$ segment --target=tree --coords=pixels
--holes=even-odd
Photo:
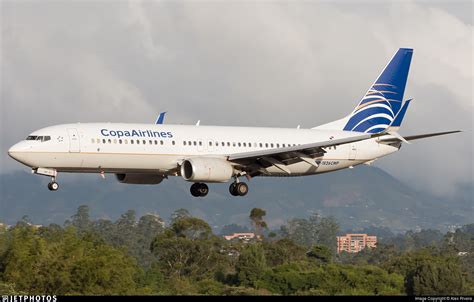
[[[394,259],[384,264],[388,271],[403,274],[405,281],[405,290],[408,295],[458,295],[464,292],[465,279],[458,258],[433,255],[431,250],[424,249],[413,253],[408,253]]]
[[[141,293],[136,280],[141,271],[136,265],[135,260],[127,255],[121,250],[116,249],[106,244],[93,233],[85,233],[79,234],[73,225],[59,232],[56,228],[52,237],[50,231],[39,230],[28,226],[18,226],[10,230],[12,237],[6,250],[0,257],[0,266],[2,273],[2,282],[15,284],[15,290],[35,294],[49,293],[62,295],[71,294],[92,294],[96,295]]]
[[[223,265],[225,265],[229,258],[220,253],[223,239],[213,236],[210,226],[203,220],[198,218],[186,216],[181,216],[181,218],[176,218],[171,226],[155,238],[151,244],[153,253],[157,258],[159,264],[162,270],[166,275],[174,278],[189,277],[197,279],[202,279],[213,275]]]
[[[413,274],[409,276],[408,282],[410,288],[413,288],[413,292],[409,294],[418,295],[459,295],[463,294],[464,283],[461,269],[459,265],[452,261],[448,261],[448,263],[444,263],[425,261],[418,264]]]
[[[282,227],[282,232],[288,237],[297,243],[309,247],[315,245],[315,244],[327,246],[335,254],[337,244],[336,240],[336,236],[339,230],[339,226],[336,220],[333,216],[327,217],[322,217],[317,214],[313,214],[307,219],[298,218],[289,220],[286,226]]]
[[[258,236],[262,236],[263,232],[263,229],[267,229],[267,225],[263,218],[266,214],[266,211],[262,209],[258,208],[253,208],[250,213],[249,217],[257,235]]]
[[[172,224],[177,220],[181,219],[182,218],[187,218],[192,217],[188,210],[182,208],[173,212],[171,216],[171,224]]]
[[[304,260],[306,255],[306,249],[287,238],[285,238],[272,242],[265,242],[263,245],[265,252],[265,256],[268,266],[275,266],[294,261]]]
[[[250,244],[242,251],[236,264],[237,277],[240,284],[246,286],[255,287],[257,283],[261,278],[264,274],[266,269],[266,260],[264,251],[261,244]]]
[[[323,264],[327,264],[332,262],[332,257],[333,253],[332,252],[327,246],[321,245],[316,245],[312,247],[312,248],[307,254],[308,258],[313,259],[318,262]]]
[[[73,226],[80,232],[89,230],[91,224],[89,212],[89,207],[86,205],[83,205],[79,206],[76,213],[72,216],[71,217],[72,220],[70,222],[66,222],[66,225],[70,225],[69,224]]]

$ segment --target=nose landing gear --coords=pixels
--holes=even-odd
[[[49,184],[48,182],[48,189],[51,191],[57,191],[59,189],[59,185],[53,178],[52,180]]]

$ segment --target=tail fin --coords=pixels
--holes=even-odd
[[[347,122],[342,130],[369,133],[378,133],[384,131],[390,126],[399,127],[406,111],[409,101],[405,102],[402,107],[403,98],[413,51],[412,49],[400,48],[362,99],[351,114],[347,118]]]
[[[409,105],[412,100],[411,99],[406,101],[405,102],[402,107],[397,114],[394,119],[392,123],[387,130],[388,131],[398,131],[401,125],[406,112]]]

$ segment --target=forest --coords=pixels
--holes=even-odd
[[[246,230],[242,226],[229,225],[216,234],[208,223],[183,209],[176,210],[167,222],[156,214],[146,214],[137,218],[135,211],[129,210],[115,221],[107,219],[91,219],[88,206],[82,206],[62,225],[36,226],[25,216],[13,226],[0,226],[0,294],[7,295],[41,294],[58,295],[474,295],[474,224],[465,225],[445,234],[435,230],[410,231],[402,234],[388,236],[389,230],[378,229],[379,241],[375,249],[366,249],[356,254],[336,253],[336,235],[343,234],[335,217],[322,217],[316,214],[306,218],[294,218],[276,230],[269,230],[265,221],[266,211],[255,207],[249,214],[249,224],[257,239],[247,241],[225,240],[222,235],[234,231]]]

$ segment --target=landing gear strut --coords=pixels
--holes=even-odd
[[[195,197],[203,197],[207,195],[209,191],[209,190],[208,186],[204,183],[195,183],[191,186],[190,190],[191,194]]]
[[[234,196],[245,196],[248,192],[249,189],[247,184],[242,182],[234,182],[230,185],[229,190],[230,194]]]

